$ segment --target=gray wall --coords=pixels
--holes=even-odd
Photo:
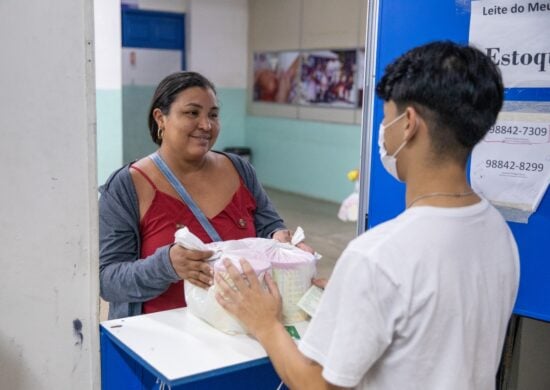
[[[0,388],[7,389],[99,389],[98,319],[97,208],[93,58],[92,2],[81,0],[34,1],[2,0],[0,4],[0,45],[2,52],[0,63],[0,126],[2,137],[0,144],[0,181],[2,188],[0,192],[0,271]]]
[[[514,364],[510,386],[510,390],[546,390],[550,389],[550,324],[540,321],[527,318],[523,318],[521,328],[519,335],[519,344],[516,348],[514,356]]]

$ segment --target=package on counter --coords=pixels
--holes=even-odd
[[[273,278],[277,284],[283,301],[283,320],[284,324],[291,324],[307,320],[308,316],[297,304],[300,299],[312,285],[311,281],[316,272],[316,257],[312,254],[287,243],[276,242],[268,251],[268,256],[271,262]]]
[[[252,238],[216,242],[205,244],[185,227],[177,231],[175,235],[175,242],[189,249],[210,250],[214,252],[209,260],[215,273],[220,273],[231,286],[232,284],[223,264],[223,259],[228,258],[240,270],[239,260],[243,258],[249,261],[265,289],[264,275],[270,271],[280,290],[283,303],[283,323],[288,324],[299,322],[307,319],[307,314],[297,306],[298,301],[311,285],[311,280],[316,271],[316,262],[321,256],[317,254],[314,255],[295,246],[305,238],[302,228],[298,228],[290,244],[282,243],[272,239]],[[184,286],[186,300],[190,312],[219,329],[230,334],[246,333],[244,326],[220,306],[215,297],[218,288],[215,284],[206,290],[186,282]]]
[[[216,328],[228,334],[243,334],[248,332],[244,325],[224,309],[216,300],[216,294],[219,290],[216,282],[206,290],[188,282],[184,282],[184,288],[185,298],[190,312]],[[264,279],[265,273],[270,271],[271,266],[269,262],[251,257],[248,251],[247,258],[259,279],[263,287],[266,288]],[[214,262],[213,266],[214,272],[222,276],[225,281],[232,287],[233,283],[225,267],[221,258]],[[242,272],[239,260],[242,256],[237,253],[222,258],[229,258],[233,264]]]

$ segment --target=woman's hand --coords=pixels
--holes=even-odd
[[[279,230],[274,233],[273,232],[272,238],[280,242],[285,243],[290,243],[292,238],[292,234],[294,234],[290,231],[285,229],[286,230]],[[315,253],[314,249],[308,245],[303,241],[296,245],[296,247],[313,254]]]
[[[248,262],[242,258],[240,261],[244,274],[242,276],[237,269],[230,261],[226,259],[224,264],[230,276],[234,283],[235,289],[231,288],[225,280],[218,274],[215,275],[217,287],[221,290],[216,294],[216,298],[220,305],[240,320],[246,327],[251,334],[260,339],[262,335],[268,333],[276,326],[280,323],[282,307],[281,298],[278,288],[268,272],[265,275],[265,279],[268,289],[266,292],[262,287],[254,271]]]
[[[214,253],[211,251],[206,251],[190,250],[178,245],[173,245],[170,249],[169,254],[172,265],[177,274],[183,279],[201,288],[207,288],[211,286],[213,282],[213,271],[206,261]]]
[[[290,231],[286,229],[282,230],[279,230],[272,234],[273,239],[283,243],[290,243],[291,241],[292,236]]]

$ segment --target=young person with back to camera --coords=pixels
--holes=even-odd
[[[315,314],[297,348],[279,321],[280,301],[277,286],[268,278],[268,291],[262,290],[246,263],[242,260],[247,281],[228,265],[237,289],[231,289],[219,279],[224,291],[217,299],[225,308],[242,320],[267,351],[279,375],[291,389],[405,389],[462,390],[493,389],[508,322],[516,298],[519,276],[519,261],[516,243],[508,226],[496,209],[471,190],[466,175],[466,163],[471,150],[484,136],[496,119],[503,102],[503,86],[499,71],[487,56],[477,49],[448,42],[434,42],[410,50],[388,66],[376,89],[378,96],[384,100],[384,119],[380,126],[379,147],[383,165],[392,176],[406,184],[405,211],[395,218],[371,229],[350,242],[338,261]]]
[[[156,152],[124,166],[115,172],[100,189],[99,211],[100,261],[100,294],[109,304],[109,319],[119,318],[186,306],[182,281],[206,288],[212,284],[212,270],[207,260],[213,252],[189,250],[174,244],[174,232],[184,225],[204,242],[241,239],[251,237],[271,238],[289,243],[291,236],[260,183],[251,164],[238,156],[211,150],[220,132],[219,113],[220,109],[214,85],[201,74],[194,72],[178,72],[165,77],[156,88],[149,111],[148,122],[151,139],[159,146]],[[300,243],[301,248],[312,251],[306,244]]]

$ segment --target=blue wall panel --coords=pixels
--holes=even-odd
[[[380,4],[378,42],[376,72],[376,83],[381,78],[384,68],[397,57],[413,47],[435,40],[448,39],[467,44],[469,27],[469,7],[457,6],[454,2],[434,0],[430,1],[416,2],[404,0],[382,0]],[[404,210],[404,193],[405,187],[386,173],[380,162],[377,143],[378,135],[378,126],[383,118],[383,101],[376,99],[374,105],[374,119],[372,159],[371,172],[371,182],[369,206],[369,228],[396,216]]]
[[[379,8],[376,74],[376,82],[380,78],[385,67],[395,58],[409,49],[430,41],[447,39],[462,43],[469,43],[470,0],[451,1],[429,0],[419,2],[406,0],[381,0]],[[548,190],[537,211],[529,220],[529,224],[509,223],[518,243],[520,253],[521,271],[520,287],[514,313],[550,322],[550,196]],[[380,163],[377,144],[379,123],[383,120],[383,102],[376,98],[374,105],[373,122],[375,126],[372,132],[374,142],[371,152],[371,180],[368,216],[369,216],[369,228],[394,217],[404,210],[404,186],[387,174]],[[536,101],[550,101],[550,88],[515,88],[505,90],[505,100]]]
[[[183,58],[182,69],[185,69],[185,15],[180,13],[161,12],[122,8],[122,46],[127,47],[161,49],[181,50],[183,54]]]

